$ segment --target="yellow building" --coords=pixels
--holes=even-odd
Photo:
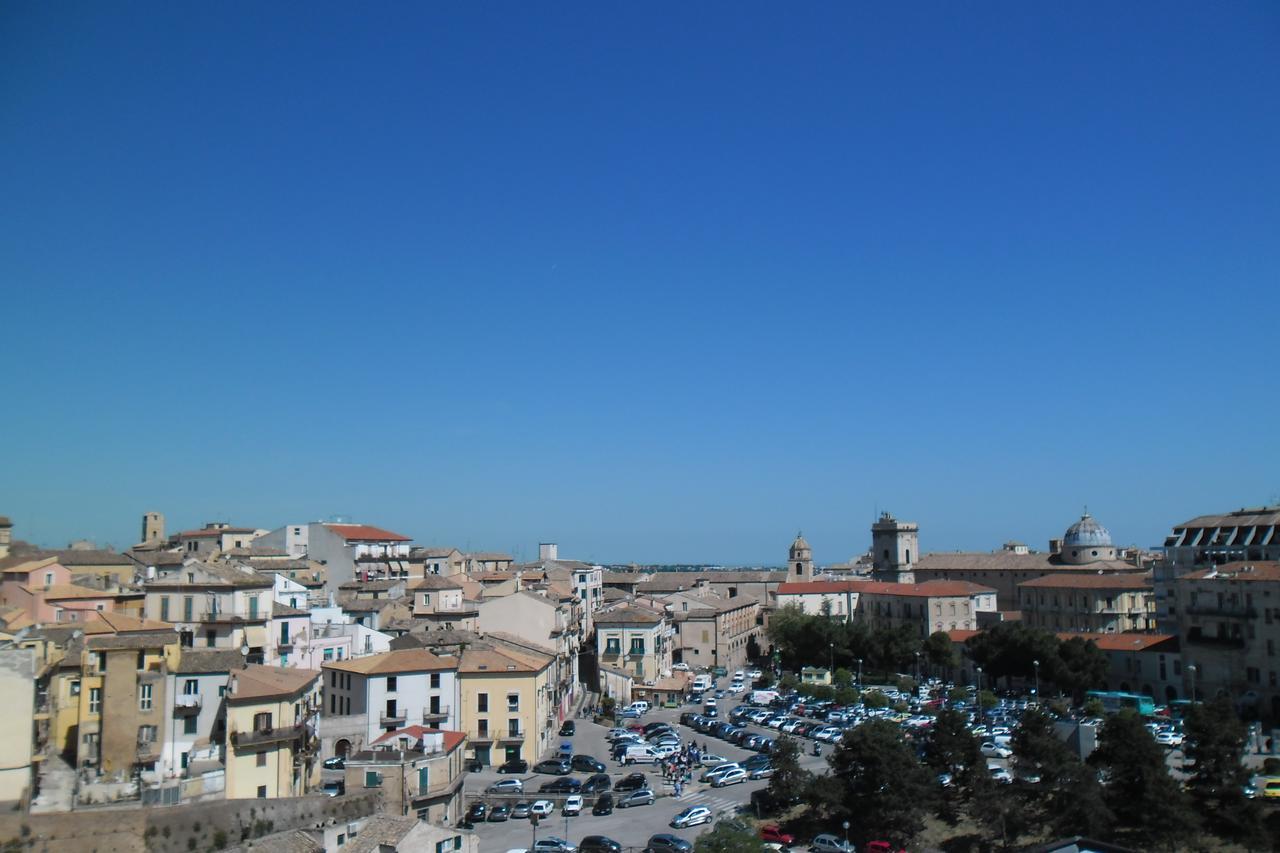
[[[252,665],[232,674],[226,698],[228,742],[226,757],[226,795],[228,799],[289,797],[301,796],[319,786],[320,764],[316,757],[317,740],[315,731],[320,703],[321,674],[317,671]]]
[[[461,723],[473,747],[475,758],[482,764],[500,764],[507,760],[522,759],[534,762],[553,745],[552,740],[558,730],[552,698],[552,655],[514,649],[491,642],[486,648],[469,647],[462,652],[458,670],[461,701]]]
[[[412,813],[420,820],[441,823],[453,822],[462,815],[462,789],[466,773],[464,759],[466,739],[463,733],[414,725],[382,735],[370,745],[370,749],[353,752],[347,756],[345,767],[346,790],[351,793],[379,787],[383,793],[382,811],[386,813],[405,815]]]

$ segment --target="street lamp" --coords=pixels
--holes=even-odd
[[[921,660],[921,651],[915,651],[915,673],[917,685],[918,688],[921,677],[921,670],[920,666]]]
[[[832,641],[829,645],[829,674],[833,676],[834,672],[834,644]]]
[[[844,844],[847,849],[848,846],[848,831],[850,826],[849,821],[846,820],[842,822],[842,826],[844,834]]]
[[[1035,684],[1034,693],[1038,699],[1039,691],[1039,670],[1040,662],[1038,659],[1033,661],[1033,665],[1035,673]]]
[[[1193,704],[1196,700],[1195,679],[1197,671],[1197,666],[1194,664],[1188,664],[1185,668],[1190,678],[1190,700]]]
[[[860,690],[862,686],[862,671],[863,659],[858,657],[857,662],[857,685]]]

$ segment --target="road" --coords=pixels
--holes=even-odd
[[[624,767],[608,759],[609,751],[605,738],[606,728],[584,720],[577,720],[577,733],[573,740],[576,754],[587,753],[605,762],[615,781],[632,772],[645,772],[657,797],[655,805],[616,810],[610,815],[596,817],[586,811],[580,816],[566,818],[559,814],[543,820],[537,831],[539,837],[554,835],[578,844],[585,835],[606,835],[626,847],[642,848],[650,836],[659,832],[669,832],[690,841],[712,828],[709,824],[682,830],[670,829],[670,820],[688,806],[708,806],[717,816],[732,815],[748,805],[751,792],[768,786],[767,780],[757,780],[717,789],[696,780],[677,799],[662,781],[661,773],[646,765]],[[530,823],[522,819],[477,825],[476,831],[484,851],[503,851],[531,847],[534,836]],[[677,709],[658,709],[646,714],[642,722],[666,721],[678,729],[683,740],[705,742],[710,752],[734,760],[743,760],[754,753],[729,743],[704,736],[678,723],[680,713],[698,708],[687,705]],[[487,769],[467,776],[466,793],[480,795],[495,779],[510,778]],[[520,777],[526,782],[525,800],[535,799],[537,786],[556,777],[531,774]],[[817,771],[825,767],[825,748],[823,759],[807,755],[801,764]],[[722,714],[726,714],[737,702],[728,697],[721,699]],[[773,730],[752,728],[763,733],[777,735]],[[580,780],[588,774],[574,773]],[[563,801],[562,796],[548,798]]]

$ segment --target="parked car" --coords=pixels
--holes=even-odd
[[[554,836],[548,836],[537,840],[532,849],[532,853],[575,853],[579,849],[567,841]]]
[[[487,819],[488,822],[504,822],[509,818],[511,810],[510,807],[504,804],[500,804],[493,807],[489,812]]]
[[[775,843],[790,846],[795,843],[795,836],[789,833],[784,832],[777,824],[766,824],[760,828],[760,836],[761,840],[767,843]]]
[[[545,817],[551,815],[554,811],[555,806],[553,801],[544,799],[540,799],[533,802],[530,808],[530,814]]]
[[[623,849],[620,843],[606,836],[598,835],[590,835],[583,838],[578,847],[579,853],[622,853]]]
[[[562,807],[562,814],[566,816],[575,816],[580,814],[584,804],[582,796],[577,794],[567,797]]]
[[[748,775],[746,771],[739,768],[727,771],[715,778],[711,783],[713,787],[719,788],[734,784],[739,784],[747,781]]]
[[[648,787],[647,778],[644,773],[638,772],[634,772],[623,778],[613,785],[613,791],[618,793],[636,790]]]
[[[540,793],[554,793],[575,794],[581,792],[582,784],[581,780],[573,777],[563,777],[545,782],[538,789]]]
[[[559,735],[563,737],[573,737],[576,733],[576,725],[574,720],[566,720],[560,728]]]
[[[1008,747],[1002,746],[990,741],[982,743],[980,750],[983,756],[989,758],[1007,759],[1013,755],[1012,751]]]
[[[688,841],[670,834],[662,833],[650,837],[644,849],[649,853],[689,853],[694,849]]]
[[[592,756],[583,754],[573,756],[571,763],[571,768],[577,771],[589,773],[598,773],[606,771],[606,765]]]
[[[483,822],[487,816],[488,806],[482,801],[477,801],[472,803],[466,814],[466,820],[473,822]]]
[[[534,764],[533,771],[537,773],[555,775],[568,775],[572,769],[571,761],[568,759],[547,759]]]
[[[749,778],[753,780],[770,778],[774,774],[774,769],[771,764],[766,764],[747,771]]]
[[[607,773],[598,773],[589,777],[584,781],[580,790],[582,794],[589,795],[609,791],[612,785],[612,779]]]
[[[855,846],[832,834],[820,834],[812,840],[809,850],[813,853],[855,853]]]
[[[614,795],[607,792],[599,795],[595,800],[592,810],[592,814],[596,816],[608,815],[613,813],[614,805]]]
[[[652,790],[645,788],[630,792],[616,799],[615,804],[615,808],[627,808],[642,805],[652,805],[655,801],[655,796]]]
[[[692,806],[685,809],[673,817],[670,825],[675,828],[686,828],[711,822],[713,818],[711,810],[703,806]]]
[[[528,772],[529,764],[527,760],[519,759],[513,759],[505,762],[498,768],[497,772],[501,774],[524,774]]]
[[[342,770],[345,766],[345,758],[341,756],[335,756],[324,760],[323,765],[323,769],[338,770]]]
[[[519,801],[512,807],[511,814],[511,819],[524,819],[528,818],[532,804],[528,801]]]
[[[504,794],[523,793],[523,781],[519,779],[504,779],[490,784],[485,790],[486,793]]]

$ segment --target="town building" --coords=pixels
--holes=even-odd
[[[905,625],[924,636],[940,631],[977,630],[986,618],[996,613],[997,592],[991,588],[963,581],[933,581],[901,583],[861,580],[844,581],[821,581],[781,585],[778,590],[778,607],[795,606],[808,615],[823,615],[847,621],[864,621],[870,625],[887,626]]]
[[[0,803],[17,804],[26,801],[32,790],[33,783],[36,699],[35,691],[36,651],[29,648],[0,648],[0,694],[5,697],[5,724],[0,727]]]
[[[423,576],[430,575],[450,577],[464,573],[466,569],[464,555],[457,548],[449,547],[416,547],[411,550],[411,558],[421,563]]]
[[[1130,573],[1114,574],[1058,573],[1046,575],[1019,584],[1020,606],[1023,620],[1027,625],[1052,631],[1072,631],[1102,633],[1144,632],[1155,628],[1155,604],[1151,576]]]
[[[1263,562],[1280,560],[1280,506],[1264,506],[1255,508],[1244,508],[1231,512],[1200,516],[1174,526],[1163,547],[1165,559],[1153,567],[1157,617],[1161,625],[1177,625],[1175,581],[1181,576],[1193,571],[1231,562]]]
[[[465,760],[466,735],[462,732],[441,730],[419,725],[413,725],[380,735],[368,748],[348,753],[345,762],[345,784],[348,793],[378,789],[382,792],[382,812],[396,815],[411,815],[422,821],[442,824],[456,821],[463,815],[462,792],[466,771]]]
[[[622,671],[637,682],[652,682],[671,671],[674,635],[674,627],[661,613],[631,604],[596,613],[596,656],[601,669],[609,668]]]
[[[227,710],[226,799],[297,797],[315,790],[319,786],[321,767],[317,755],[316,719],[320,708],[320,672],[253,665],[232,674],[226,696]]]
[[[186,557],[195,558],[203,558],[235,548],[246,547],[264,532],[253,528],[236,527],[224,522],[210,522],[200,528],[180,532],[173,537],[175,544]]]
[[[675,631],[672,663],[682,662],[692,667],[721,667],[731,672],[748,664],[748,652],[753,640],[758,644],[762,632],[759,601],[750,595],[727,599],[711,594],[675,593],[656,600],[664,605]]]
[[[553,690],[551,701],[560,720],[568,713],[577,696],[578,674],[578,654],[583,641],[584,605],[565,586],[558,594],[555,589],[521,590],[510,595],[483,599],[479,606],[478,628],[485,633],[502,632],[534,645],[537,651],[553,655],[551,678]]]
[[[413,596],[412,615],[415,626],[420,626],[426,630],[477,630],[480,610],[478,603],[465,598],[463,582],[455,575],[433,574],[423,576],[411,584],[408,591]]]
[[[457,664],[460,685],[462,726],[472,746],[473,759],[482,765],[499,764],[509,760],[525,759],[533,763],[554,745],[552,739],[559,728],[552,699],[553,687],[550,674],[555,657],[491,641],[478,645],[465,647]]]
[[[913,571],[920,555],[918,539],[918,524],[899,521],[890,513],[884,511],[872,526],[872,553],[873,557],[872,576],[874,580],[896,583],[912,583],[915,579]]]
[[[172,699],[165,703],[163,730],[165,735],[160,758],[162,776],[192,778],[223,766],[227,718],[226,695],[231,676],[245,667],[244,656],[237,649],[206,649],[184,648],[168,670],[165,694]]]
[[[365,749],[383,734],[412,725],[424,725],[452,730],[460,729],[459,707],[458,658],[438,656],[424,649],[405,649],[340,661],[327,662],[322,665],[324,707],[321,730],[327,752],[342,755],[353,749]]]
[[[331,522],[312,522],[281,527],[264,534],[256,544],[284,550],[295,559],[305,558],[323,564],[326,569],[327,580],[332,589],[358,578],[357,562],[380,563],[390,561],[409,563],[411,548],[410,537],[371,525]],[[371,574],[367,569],[364,576]]]
[[[183,647],[230,648],[248,648],[247,659],[252,663],[262,663],[271,651],[267,628],[272,616],[274,579],[234,563],[201,561],[190,559],[177,566],[168,566],[144,583],[146,618],[174,625]]]
[[[1106,680],[1102,687],[1107,690],[1137,693],[1150,696],[1160,705],[1183,697],[1183,680],[1179,639],[1175,635],[1154,633],[1058,633],[1059,639],[1079,638],[1094,643],[1102,652],[1109,663]]]

